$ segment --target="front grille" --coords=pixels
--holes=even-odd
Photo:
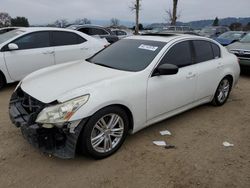
[[[27,114],[28,115],[29,115],[28,121],[26,122],[29,126],[30,125],[34,124],[37,117],[40,112],[45,108],[46,104],[32,97],[26,93],[20,88],[19,87],[13,95],[12,94],[11,102],[20,105]]]
[[[241,59],[250,59],[250,51],[248,50],[231,50],[231,52],[235,54],[235,55]]]

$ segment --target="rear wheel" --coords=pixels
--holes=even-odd
[[[224,104],[227,100],[229,96],[231,90],[232,84],[232,82],[230,78],[228,77],[224,77],[226,78],[223,78],[219,84],[212,102],[215,106],[220,106]]]
[[[89,155],[94,158],[101,159],[109,156],[116,152],[120,147],[123,143],[126,137],[128,132],[129,122],[128,116],[124,110],[118,107],[112,106],[114,107],[107,107],[99,111],[93,115],[85,126],[81,138],[81,147],[84,153]]]

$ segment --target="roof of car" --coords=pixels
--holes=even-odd
[[[210,40],[204,37],[192,35],[186,34],[145,34],[143,35],[139,35],[127,37],[126,39],[133,39],[144,40],[148,40],[162,42],[170,42],[171,40],[180,39],[190,39],[188,38],[197,39],[201,39]]]
[[[60,28],[48,27],[23,27],[25,28],[20,28],[19,30],[27,32],[43,31],[51,30],[52,31],[69,31],[73,32],[72,31],[71,29]]]
[[[89,24],[83,24],[81,25],[71,25],[67,28],[77,27],[75,28],[86,27],[93,27],[106,28],[104,27],[99,25]]]

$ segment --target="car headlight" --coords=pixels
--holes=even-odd
[[[50,124],[63,123],[68,121],[78,109],[82,106],[88,101],[89,97],[89,95],[84,95],[84,96],[68,101],[64,103],[53,106],[48,107],[43,109],[39,114],[36,120],[37,123],[46,124]]]

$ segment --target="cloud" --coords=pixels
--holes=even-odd
[[[24,16],[28,18],[31,24],[41,24],[50,23],[56,20],[56,19],[65,18],[71,21],[76,19],[85,17],[93,20],[94,19],[109,20],[114,17],[121,20],[134,21],[134,16],[129,7],[134,0],[76,0],[72,1],[64,0],[1,0],[1,5],[0,12],[8,12],[12,17],[19,16]],[[250,16],[249,13],[250,1],[248,0],[195,0],[179,0],[178,9],[181,15],[180,21],[187,21],[203,19],[212,19],[216,17],[246,17]],[[165,11],[172,7],[172,0],[142,0],[142,8],[140,16],[141,22],[164,22],[166,17]]]

